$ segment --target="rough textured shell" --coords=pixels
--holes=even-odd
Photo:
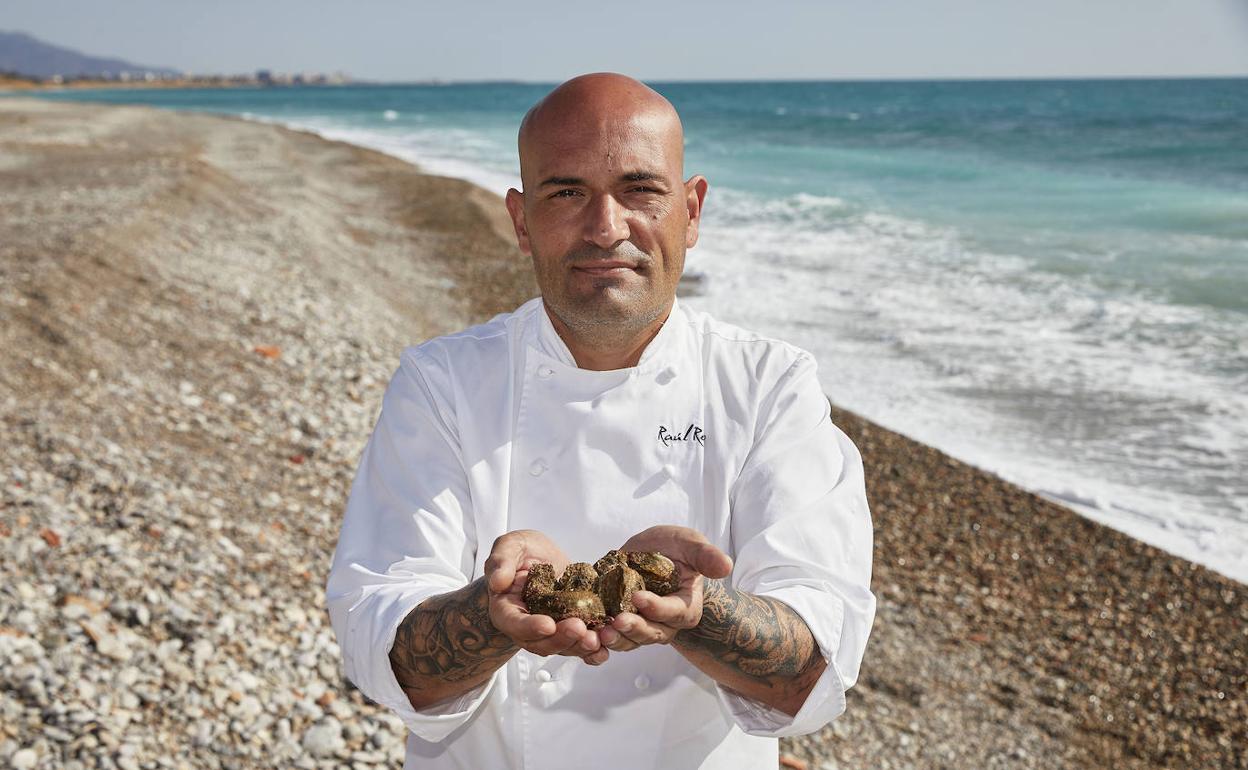
[[[679,571],[671,559],[659,552],[628,552],[627,559],[629,566],[642,575],[647,590],[660,595],[667,595],[677,590],[680,584],[680,578]]]
[[[555,590],[564,591],[593,591],[598,578],[598,572],[589,563],[580,562],[570,564],[554,586]]]
[[[623,612],[635,612],[636,608],[631,601],[631,597],[634,592],[645,588],[644,580],[639,573],[628,567],[616,563],[600,576],[597,594],[601,596],[607,616],[615,616]]]

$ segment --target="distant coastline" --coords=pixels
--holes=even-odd
[[[149,80],[87,77],[65,79],[59,82],[11,73],[0,73],[0,91],[114,90],[199,88],[206,89],[239,89],[281,87],[335,86],[370,86],[538,84],[544,82],[512,79],[448,80],[438,78],[407,80],[357,80],[344,75],[322,76],[311,80],[288,75],[281,80],[267,82],[250,75],[192,76]],[[1248,80],[1248,75],[1161,76],[1141,75],[1070,78],[1035,77],[985,78],[817,78],[772,80],[724,79],[662,79],[647,81],[659,85],[705,83],[730,84],[756,83],[777,84],[808,83],[1044,83],[1136,81],[1221,81]]]
[[[59,81],[47,79],[43,80],[20,75],[0,74],[0,90],[47,91],[100,89],[114,90],[137,89],[220,88],[249,88],[325,86],[356,85],[353,80],[343,77],[320,76],[325,79],[274,82],[259,79],[254,76],[215,76],[122,80],[114,78],[70,78]]]
[[[184,79],[146,82],[142,81],[126,82],[111,80],[88,79],[71,81],[63,83],[52,83],[17,77],[0,77],[0,91],[38,91],[138,89],[209,88],[253,88],[264,87],[258,85],[216,81]]]

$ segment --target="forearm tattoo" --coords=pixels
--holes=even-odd
[[[787,693],[805,692],[823,670],[821,654],[808,627],[798,614],[784,602],[734,590],[721,581],[705,579],[702,618],[696,627],[678,632],[675,641],[678,646],[705,652],[721,663],[731,666],[750,679]]]
[[[389,657],[392,668],[401,687],[415,702],[431,703],[482,683],[513,654],[519,649],[510,638],[495,629],[488,615],[489,599],[485,578],[480,578],[461,589],[426,600],[410,613],[399,626]]]

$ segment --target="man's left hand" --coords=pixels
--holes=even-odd
[[[702,577],[724,578],[732,571],[732,560],[697,531],[689,528],[669,525],[660,525],[645,530],[630,538],[620,549],[627,551],[660,551],[674,562],[680,571],[681,581],[678,591],[662,597],[648,591],[638,591],[631,596],[638,613],[620,613],[611,624],[598,630],[601,645],[613,651],[628,651],[643,645],[670,643],[678,631],[696,626],[701,619],[703,594]]]

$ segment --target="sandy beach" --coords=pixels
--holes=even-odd
[[[349,485],[401,348],[512,309],[538,292],[497,196],[460,180],[430,176],[388,155],[277,127],[209,115],[0,98],[0,474],[0,761],[27,768],[399,767],[403,758],[402,726],[345,683],[321,594]],[[1104,527],[834,406],[834,418],[863,451],[876,534],[873,588],[880,602],[875,627],[846,715],[820,733],[782,742],[782,752],[810,768],[1248,768],[1248,587]]]

